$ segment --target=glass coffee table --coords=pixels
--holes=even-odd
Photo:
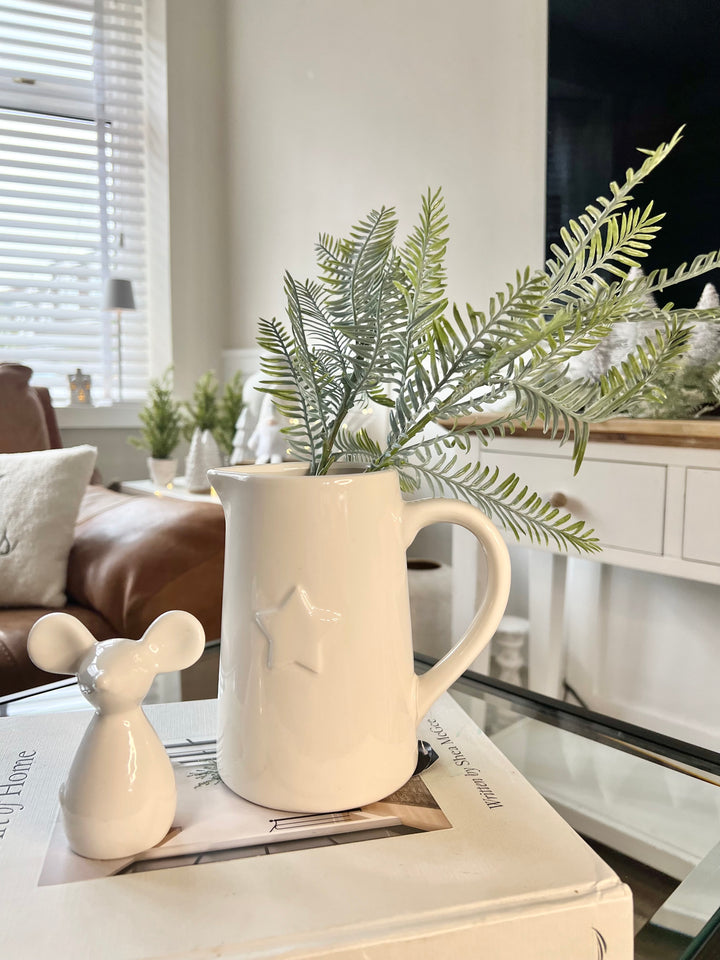
[[[633,890],[635,917],[635,960],[715,960],[720,957],[720,754],[478,674],[467,672],[450,692],[518,769]],[[428,669],[434,660],[417,655],[418,673]]]
[[[720,754],[698,747],[469,671],[452,687],[452,695],[517,768],[633,890],[635,915],[635,960],[713,960],[720,957]],[[63,711],[87,707],[71,679],[0,699],[0,715]],[[418,672],[425,672],[435,661],[420,655],[415,658]]]

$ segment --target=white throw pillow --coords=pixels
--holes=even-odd
[[[0,606],[64,606],[68,556],[73,542],[74,528],[82,498],[92,473],[97,455],[96,447],[83,445],[71,448],[0,455]]]

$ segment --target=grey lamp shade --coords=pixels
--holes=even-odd
[[[135,310],[135,304],[132,286],[132,282],[128,279],[123,279],[115,277],[109,277],[105,282],[103,306],[102,310]]]

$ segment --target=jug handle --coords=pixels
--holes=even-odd
[[[448,522],[462,526],[475,536],[484,550],[487,558],[487,583],[484,597],[466,632],[445,656],[425,674],[417,678],[417,722],[421,720],[434,701],[451,686],[479,654],[493,636],[505,611],[509,595],[511,574],[509,554],[504,541],[494,524],[477,508],[461,501],[439,498],[406,502],[403,506],[403,525],[406,547],[412,542],[421,528],[433,523]]]

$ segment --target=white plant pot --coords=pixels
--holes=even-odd
[[[177,470],[177,459],[161,459],[148,457],[146,462],[149,474],[152,481],[157,488],[167,487],[175,478]]]
[[[364,473],[352,469],[321,477],[307,477],[307,464],[289,463],[210,470],[210,480],[224,507],[227,517],[219,697],[218,766],[225,784],[250,801],[277,809],[312,812],[348,809],[381,799],[399,788],[413,773],[417,758],[417,725],[430,706],[471,663],[491,638],[504,612],[510,585],[510,562],[504,541],[492,523],[477,509],[459,501],[432,499],[403,503],[395,471]],[[457,522],[475,534],[488,557],[488,588],[480,609],[467,632],[444,661],[419,678],[414,672],[405,550],[422,527],[435,522]]]
[[[185,478],[188,491],[195,493],[209,492],[210,486],[207,476],[208,470],[222,465],[223,459],[211,431],[195,428],[192,436],[189,450],[185,462]]]

